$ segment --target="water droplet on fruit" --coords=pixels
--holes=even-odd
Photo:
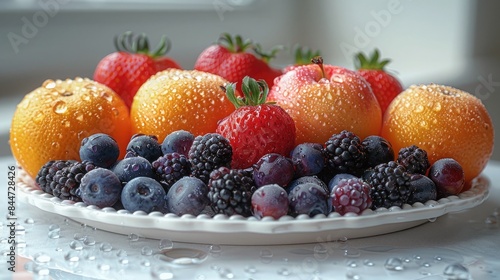
[[[343,83],[344,81],[344,80],[341,76],[337,75],[332,75],[331,80],[338,83]]]
[[[427,128],[428,126],[427,122],[423,120],[420,122],[420,126],[424,128]]]
[[[66,112],[67,111],[67,107],[66,102],[62,101],[63,100],[59,100],[55,102],[53,106],[53,111],[57,114],[62,114]]]
[[[447,279],[460,280],[466,280],[470,279],[470,274],[468,269],[462,265],[458,263],[456,263],[450,265],[446,267],[443,273],[447,278]]]
[[[402,260],[398,258],[391,258],[387,259],[384,265],[384,266],[387,270],[398,271],[402,271],[404,268]]]
[[[418,105],[415,110],[416,113],[419,113],[424,111],[424,107],[422,105]]]
[[[40,123],[42,122],[44,118],[44,114],[41,112],[40,112],[35,116],[34,121],[36,123]]]
[[[52,89],[56,87],[56,83],[53,80],[49,79],[47,80],[45,80],[42,85],[44,87],[47,89]]]

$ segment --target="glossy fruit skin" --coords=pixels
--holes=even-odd
[[[424,203],[430,200],[437,200],[437,191],[436,184],[428,177],[424,175],[420,174],[412,174],[410,180],[411,193],[407,202],[408,204],[412,205],[417,202]]]
[[[331,209],[328,202],[329,196],[322,187],[316,184],[312,183],[305,183],[299,185],[292,190],[288,195],[289,201],[290,215],[295,216],[305,214],[311,217],[313,217],[318,214],[328,215]]]
[[[79,193],[84,203],[88,205],[94,205],[101,208],[113,206],[120,198],[122,189],[121,183],[117,176],[109,169],[101,168],[97,168],[88,172],[82,177],[79,189]]]
[[[358,73],[365,78],[365,79],[370,85],[374,94],[377,98],[380,105],[383,113],[395,97],[404,90],[404,89],[398,79],[390,74],[389,74],[383,70],[366,70],[358,70]]]
[[[325,166],[325,158],[323,152],[322,153],[323,147],[320,143],[303,143],[296,146],[292,151],[290,155],[291,159],[295,166],[295,170],[296,176],[300,177],[307,176],[315,175],[321,172]]]
[[[188,156],[189,151],[195,137],[192,133],[184,130],[179,130],[171,133],[166,136],[163,141],[161,145],[161,149],[163,154],[174,153],[178,153],[183,155]]]
[[[362,140],[362,144],[364,148],[366,155],[366,167],[374,167],[382,163],[386,163],[390,161],[395,160],[395,154],[391,144],[385,139],[377,135],[371,135]]]
[[[338,173],[340,174],[336,174],[328,183],[328,189],[330,193],[334,191],[333,190],[338,183],[342,180],[356,179],[360,179],[358,177],[351,174],[345,173]]]
[[[372,200],[370,196],[370,192],[371,186],[366,183],[360,179],[341,179],[338,183],[333,189],[331,195],[333,210],[341,215],[345,215],[347,213],[361,214],[365,210],[371,208]]]
[[[143,177],[156,178],[150,162],[146,159],[142,157],[136,156],[138,157],[133,157],[125,158],[117,162],[111,169],[117,176],[122,184],[125,184],[131,180],[137,177]]]
[[[34,179],[41,167],[50,160],[75,160],[80,161],[79,150],[82,139],[96,133],[106,133],[116,140],[121,152],[120,157],[124,156],[127,143],[131,135],[129,113],[127,107],[118,95],[106,86],[91,80],[77,77],[73,79],[61,80],[46,80],[42,85],[26,95],[18,105],[14,114],[10,128],[10,137],[9,141],[12,154],[21,167]]]
[[[266,185],[272,184],[276,184],[282,187],[284,187],[289,184],[292,180],[294,175],[294,169],[293,164],[291,160],[279,154],[273,153],[264,155],[261,159],[260,158],[257,162],[253,167],[253,176],[256,186],[259,187]]]
[[[268,100],[275,102],[291,115],[296,125],[297,135],[295,143],[299,144],[308,142],[325,143],[331,135],[347,129],[355,133],[362,139],[370,135],[378,135],[380,130],[382,117],[380,106],[369,85],[359,74],[346,68],[330,65],[324,65],[325,76],[324,78],[320,67],[314,63],[309,65],[299,66],[277,78],[274,85],[270,91]]]
[[[178,69],[182,69],[176,61],[169,57],[164,56],[170,48],[170,44],[164,40],[161,44],[165,44],[160,49],[153,53],[149,51],[149,46],[143,42],[147,39],[143,33],[134,39],[132,32],[126,32],[119,38],[115,37],[115,44],[117,51],[107,55],[99,61],[94,72],[93,79],[96,81],[106,85],[116,92],[124,101],[130,109],[135,94],[145,81],[158,72],[169,68]],[[130,47],[127,43],[132,42],[132,40],[136,41]]]
[[[99,167],[108,168],[112,166],[117,160],[120,154],[119,147],[116,141],[110,136],[106,134],[102,133],[97,133],[83,139],[79,151],[81,161],[89,161]]]
[[[255,54],[247,51],[254,45],[250,40],[243,41],[240,35],[236,35],[234,39],[226,33],[221,35],[217,44],[208,47],[199,54],[193,69],[218,75],[233,83],[241,82],[245,76],[249,76],[257,80],[264,79],[269,86],[273,85],[274,79],[282,74],[281,70],[272,68],[263,58],[259,58]],[[239,43],[237,40],[241,40]]]
[[[254,216],[260,219],[264,217],[273,217],[274,219],[278,219],[288,213],[289,206],[289,202],[287,192],[280,186],[276,184],[272,184],[259,187],[253,194],[251,198],[251,202]]]
[[[148,177],[136,177],[127,183],[123,188],[121,195],[121,201],[124,208],[130,212],[141,211],[148,213],[155,211],[166,213],[166,202],[165,198],[166,194],[160,183],[153,179]]]
[[[161,146],[158,142],[157,138],[153,135],[136,134],[131,137],[126,149],[127,152],[126,157],[140,156],[146,159],[151,163],[156,160],[163,155],[161,148]]]
[[[431,84],[411,86],[395,98],[384,115],[383,125],[380,135],[391,143],[395,152],[411,145],[416,145],[427,152],[429,162],[431,165],[440,158],[455,158],[464,169],[466,185],[463,189],[463,192],[471,187],[470,182],[482,172],[492,154],[494,143],[494,128],[489,114],[480,99],[464,91],[448,86]]]
[[[159,139],[163,139],[169,134],[175,131],[182,130],[188,131],[196,136],[215,132],[219,121],[235,110],[234,106],[225,96],[224,92],[220,87],[228,83],[225,79],[213,74],[192,70],[176,70],[170,69],[158,73],[151,77],[140,89],[135,96],[130,113],[133,133],[140,133],[150,135],[154,135]]]
[[[324,182],[316,176],[304,176],[296,179],[290,182],[285,188],[287,192],[288,193],[289,193],[297,186],[301,184],[308,183],[312,183],[316,184],[320,186],[324,189],[326,193],[330,192],[326,183]]]
[[[277,153],[281,155],[288,156],[290,152],[293,148],[294,142],[289,140],[295,138],[295,127],[293,119],[280,106],[266,104],[255,106],[244,106],[239,108],[221,121],[218,126],[216,132],[227,138],[230,142],[234,152],[233,157],[232,168],[245,168],[249,167],[266,154],[271,153]]]
[[[438,198],[446,197],[446,196],[459,194],[462,190],[465,184],[465,178],[463,169],[461,165],[455,160],[451,158],[445,158],[437,160],[429,169],[428,177],[435,183],[437,190],[437,194]]]
[[[194,177],[183,177],[172,185],[167,194],[166,197],[167,208],[169,213],[173,213],[179,216],[186,214],[197,216],[205,209],[209,202],[207,195],[208,193],[208,188],[206,184],[199,179]]]

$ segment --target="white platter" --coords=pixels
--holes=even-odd
[[[208,244],[245,245],[268,245],[310,243],[332,241],[342,237],[353,238],[359,238],[389,233],[406,229],[417,226],[446,214],[472,208],[482,203],[488,197],[490,184],[485,177],[476,178],[471,189],[456,196],[452,196],[435,201],[429,201],[424,204],[420,203],[387,209],[367,210],[360,215],[347,215],[343,216],[333,213],[328,216],[321,215],[311,218],[304,215],[297,217],[284,216],[278,220],[264,218],[260,220],[250,217],[217,215],[213,217],[203,214],[198,216],[186,215],[180,217],[170,214],[137,212],[131,213],[125,210],[116,210],[112,208],[100,208],[79,202],[63,201],[21,181],[17,182],[19,199],[42,210],[58,214],[74,220],[103,230],[126,235],[133,233],[148,238],[160,239],[167,238],[173,241]]]

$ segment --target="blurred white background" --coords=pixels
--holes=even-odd
[[[0,5],[0,110],[3,116],[0,120],[0,157],[10,154],[7,140],[10,121],[16,105],[26,93],[41,85],[45,79],[64,79],[78,76],[91,78],[96,65],[101,58],[114,51],[113,37],[128,30],[149,35],[151,43],[155,44],[164,33],[173,43],[169,56],[175,58],[185,69],[191,69],[199,53],[215,41],[222,32],[237,34],[261,43],[265,50],[279,44],[290,48],[297,44],[321,50],[326,63],[353,68],[352,56],[355,51],[371,52],[375,48],[380,48],[382,56],[393,59],[388,69],[398,76],[405,86],[422,83],[442,83],[466,90],[482,99],[499,128],[500,116],[496,106],[500,101],[500,19],[496,14],[500,7],[500,2],[493,0],[419,0],[380,0],[336,1],[320,0],[310,1],[288,0],[108,0],[1,0]],[[293,57],[289,51],[282,51],[272,63],[277,67],[292,63]],[[498,148],[493,158],[500,159]]]

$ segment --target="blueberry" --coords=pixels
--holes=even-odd
[[[171,133],[167,135],[161,145],[161,149],[163,154],[178,153],[186,156],[187,157],[192,144],[195,138],[193,134],[187,131],[183,130],[179,130]]]
[[[329,181],[328,185],[328,189],[330,193],[331,193],[334,187],[343,179],[355,179],[359,178],[351,174],[345,173],[339,173],[341,174],[337,174]]]
[[[299,185],[292,190],[288,196],[289,202],[290,213],[295,216],[302,214],[306,214],[312,217],[318,214],[322,214],[327,215],[331,212],[331,208],[328,203],[329,197],[325,191],[322,187],[316,184],[312,183],[305,183]]]
[[[278,219],[288,213],[289,206],[289,202],[287,194],[285,190],[280,186],[276,184],[271,184],[269,185],[265,185],[257,189],[253,194],[251,198],[252,207],[253,211],[253,215],[258,218],[261,218],[266,216],[270,216],[276,219]]]
[[[407,203],[411,205],[417,202],[424,203],[430,200],[437,200],[437,189],[436,185],[429,177],[419,174],[413,174],[410,179],[410,186],[411,192],[409,197]]]
[[[155,174],[153,170],[152,165],[149,161],[142,157],[131,157],[129,158],[125,158],[119,161],[113,166],[111,170],[116,174],[120,181],[124,184],[137,177],[147,177],[154,178]]]
[[[117,142],[110,136],[106,134],[102,133],[97,133],[85,138],[81,141],[81,145],[79,150],[79,154],[82,161],[88,161],[99,167],[108,168],[114,164],[117,160],[119,156],[119,148]]]
[[[384,138],[376,135],[366,137],[362,142],[362,145],[366,153],[366,161],[367,167],[374,167],[379,164],[388,162],[394,160],[395,155],[391,144]]]
[[[111,170],[103,168],[97,168],[88,172],[82,177],[79,192],[83,202],[89,205],[94,205],[101,208],[113,206],[120,198],[122,187],[120,180],[118,178]]]
[[[298,145],[292,150],[291,155],[291,159],[295,166],[296,175],[300,177],[305,176],[313,175],[317,174],[321,172],[325,165],[325,160],[324,156],[322,152],[323,146],[317,143],[304,143]]]
[[[201,180],[195,177],[183,177],[172,185],[166,196],[166,200],[168,212],[173,213],[179,216],[186,214],[190,214],[196,216],[202,212],[209,203],[208,194],[208,186]]]
[[[149,177],[137,177],[128,182],[123,188],[121,195],[121,201],[124,208],[130,212],[141,211],[148,213],[155,211],[166,213],[166,202],[165,198],[166,194],[165,191],[159,182]]]
[[[256,186],[258,187],[270,184],[277,184],[284,187],[293,179],[294,173],[294,168],[293,164],[291,160],[279,154],[275,153],[271,153],[263,156],[253,167],[253,175]]]
[[[289,194],[297,185],[305,183],[314,183],[321,186],[326,192],[329,192],[328,187],[323,181],[316,176],[304,176],[296,179],[289,183],[286,189]]]
[[[127,154],[126,157],[140,156],[147,159],[149,162],[153,162],[163,155],[162,151],[161,146],[158,142],[157,137],[152,135],[136,134],[132,136],[132,137],[127,146],[126,150]]]

